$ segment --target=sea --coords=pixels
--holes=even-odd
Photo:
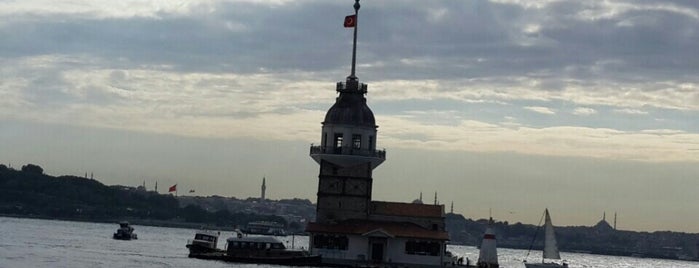
[[[227,263],[219,261],[192,259],[187,257],[188,252],[185,246],[188,240],[193,238],[196,230],[190,229],[144,226],[134,225],[139,240],[125,241],[111,239],[118,226],[117,224],[0,217],[0,267],[138,267],[245,267],[270,268],[283,266]],[[561,257],[569,262],[569,267],[597,267],[601,268],[612,267],[630,268],[657,267],[699,267],[699,262],[692,262],[643,258],[623,257],[561,252]],[[499,248],[498,253],[501,267],[511,267],[524,268],[522,261],[527,255],[527,251]],[[448,250],[465,259],[476,260],[478,256],[478,249],[470,246],[449,245]],[[279,238],[286,243],[289,248],[308,248],[308,236],[287,236]],[[529,256],[529,262],[540,261],[541,251],[532,251]],[[232,232],[221,232],[221,238],[232,236]]]

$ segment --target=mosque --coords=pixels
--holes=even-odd
[[[345,27],[354,27],[354,41],[351,73],[344,82],[337,82],[336,90],[339,94],[334,104],[328,111],[322,123],[320,145],[311,145],[310,155],[320,166],[317,195],[316,220],[308,224],[306,231],[310,234],[309,249],[312,254],[320,254],[328,264],[413,267],[439,267],[451,262],[451,258],[446,255],[446,244],[449,235],[445,229],[445,214],[443,205],[432,205],[419,202],[407,203],[378,201],[372,200],[372,171],[386,160],[386,150],[377,150],[378,136],[374,114],[367,104],[366,96],[368,92],[368,84],[361,83],[355,75],[357,27],[359,4],[359,0],[355,0],[355,14],[345,21]]]

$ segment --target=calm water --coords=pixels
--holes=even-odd
[[[118,226],[117,224],[110,224],[11,218],[0,217],[0,267],[182,267],[253,267],[262,268],[280,266],[236,264],[187,258],[186,242],[193,237],[195,231],[190,229],[169,228],[142,226],[133,226],[140,239],[131,241],[113,240],[111,236]],[[627,267],[631,268],[654,267],[699,267],[699,263],[664,260],[606,256],[571,253],[561,253],[562,257],[569,260],[570,267]],[[499,249],[499,258],[501,266],[523,268],[522,259],[527,253],[522,250]],[[478,251],[475,247],[449,246],[449,250],[458,255],[467,257],[472,260],[477,259]],[[296,248],[307,247],[308,237],[295,237],[294,244]],[[292,237],[284,237],[283,240],[291,247]],[[231,232],[223,232],[222,237],[229,237]],[[540,256],[540,252],[532,252],[532,256]],[[530,257],[530,261],[535,261],[535,257]]]

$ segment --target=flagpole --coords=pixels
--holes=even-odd
[[[356,54],[358,23],[358,11],[360,8],[359,0],[355,0],[354,8],[355,10],[354,33],[353,40],[352,65],[351,68],[351,74],[348,78],[352,80],[356,80],[355,72],[356,60]]]

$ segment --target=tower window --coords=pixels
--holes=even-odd
[[[369,150],[373,150],[373,136],[369,136],[368,144],[368,148]]]
[[[355,134],[353,134],[352,139],[352,143],[353,149],[360,149],[361,147],[361,135]]]
[[[341,153],[343,144],[343,134],[341,133],[336,133],[335,136],[335,140],[334,144],[335,149],[335,153]]]

